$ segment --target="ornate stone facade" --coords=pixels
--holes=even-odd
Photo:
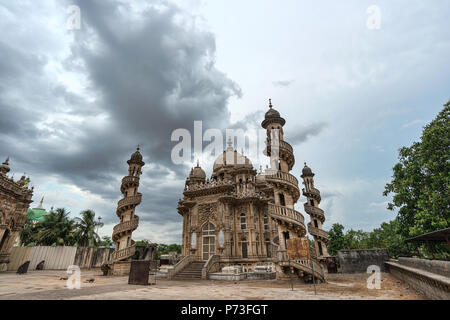
[[[9,258],[13,246],[19,233],[22,229],[26,221],[26,213],[32,200],[33,188],[28,189],[29,179],[22,176],[20,180],[16,181],[9,177],[7,175],[10,170],[9,165],[9,159],[7,158],[0,167],[0,271],[6,271]]]
[[[227,148],[214,162],[213,171],[210,179],[206,179],[206,174],[199,165],[192,169],[186,181],[183,197],[178,204],[178,213],[183,216],[182,255],[192,261],[205,261],[207,266],[213,261],[220,261],[220,265],[241,265],[247,270],[252,270],[256,265],[269,264],[275,266],[279,278],[287,277],[290,270],[303,279],[311,274],[309,262],[303,261],[289,261],[287,254],[287,239],[304,237],[306,233],[303,215],[294,208],[300,196],[297,178],[290,173],[295,163],[293,148],[284,138],[283,128],[285,121],[270,103],[269,108],[261,125],[267,132],[267,147],[263,154],[271,158],[271,169],[257,173],[249,159],[234,149],[229,139]],[[322,247],[324,253],[327,247]],[[319,264],[315,269],[321,269]]]

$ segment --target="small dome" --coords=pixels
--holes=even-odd
[[[269,101],[269,109],[265,114],[265,118],[261,124],[263,128],[265,128],[271,123],[280,123],[283,127],[285,123],[285,119],[281,117],[279,112],[272,107],[272,103],[270,98]]]
[[[302,171],[302,177],[311,177],[315,175],[312,172],[311,168],[310,168],[306,165],[306,161],[305,164],[305,165]]]
[[[139,164],[143,166],[145,163],[141,160],[143,160],[143,157],[140,152],[140,148],[138,146],[137,149],[131,156],[130,160],[127,161],[128,164],[132,163]]]
[[[199,166],[198,162],[197,161],[197,166],[191,170],[189,177],[190,179],[194,178],[195,179],[202,179],[202,180],[206,179],[206,174],[204,170]]]
[[[265,118],[268,119],[266,118],[280,117],[280,113],[276,110],[272,108],[270,108],[265,114]]]
[[[140,152],[139,153],[139,149],[138,147],[136,152],[132,154],[131,159],[132,160],[138,161],[142,161],[143,158]]]

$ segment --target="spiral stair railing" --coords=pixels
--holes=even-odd
[[[123,233],[131,232],[137,229],[139,222],[139,217],[135,215],[131,220],[120,223],[116,225],[113,229],[112,239],[113,241],[117,241]]]
[[[302,230],[306,231],[306,229],[304,223],[304,219],[303,215],[299,212],[293,209],[287,207],[269,203],[268,206],[268,211],[270,216],[274,219],[282,220],[285,223],[294,225]]]
[[[312,223],[308,223],[308,231],[313,237],[317,237],[328,245],[329,241],[329,237],[327,232],[321,229],[314,227]]]
[[[313,206],[308,203],[305,203],[304,206],[305,211],[307,214],[320,220],[322,224],[325,222],[325,218],[324,211],[318,207]]]

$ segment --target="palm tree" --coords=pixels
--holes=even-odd
[[[75,233],[75,224],[73,220],[69,218],[69,212],[64,208],[59,208],[54,211],[50,211],[45,217],[44,221],[40,222],[36,225],[37,232],[36,239],[38,245],[46,245],[50,246],[55,244],[58,245],[74,245],[76,242]]]
[[[85,210],[80,213],[81,218],[75,218],[76,224],[76,237],[78,240],[78,246],[87,246],[92,247],[96,245],[101,241],[99,235],[95,232],[95,228],[103,226],[103,223],[95,221],[95,212],[92,210]]]

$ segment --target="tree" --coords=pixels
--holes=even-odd
[[[51,211],[47,214],[42,222],[38,222],[35,227],[37,232],[35,235],[36,243],[38,245],[44,245],[49,246],[53,245],[62,246],[67,246],[74,245],[77,241],[75,234],[75,224],[73,220],[69,219],[69,212],[63,208],[59,208],[55,211]]]
[[[163,244],[156,244],[157,246],[156,259],[159,259],[162,254],[167,254],[171,252],[177,252],[179,255],[181,252],[181,245],[175,244],[169,244],[171,245]]]
[[[333,256],[337,255],[338,251],[344,248],[344,226],[338,223],[334,223],[328,233],[329,237],[329,241],[328,250],[329,254]]]
[[[35,224],[31,221],[26,221],[26,222],[22,230],[21,230],[19,235],[21,244],[25,246],[35,245],[36,241],[37,228]]]
[[[406,238],[449,227],[450,215],[450,100],[444,108],[431,123],[425,126],[421,137],[421,141],[413,143],[410,147],[404,147],[399,150],[399,162],[394,166],[392,181],[385,186],[384,197],[393,193],[393,200],[387,207],[391,210],[398,209],[398,232]]]
[[[103,236],[101,241],[98,244],[99,247],[104,247],[109,248],[113,245],[113,241],[112,241],[111,237],[107,236]]]
[[[96,228],[104,226],[102,225],[104,224],[95,220],[95,212],[92,210],[85,210],[80,213],[81,218],[75,218],[76,236],[79,247],[80,246],[88,247],[86,246],[92,247],[96,245],[100,242],[100,237],[96,232]]]

